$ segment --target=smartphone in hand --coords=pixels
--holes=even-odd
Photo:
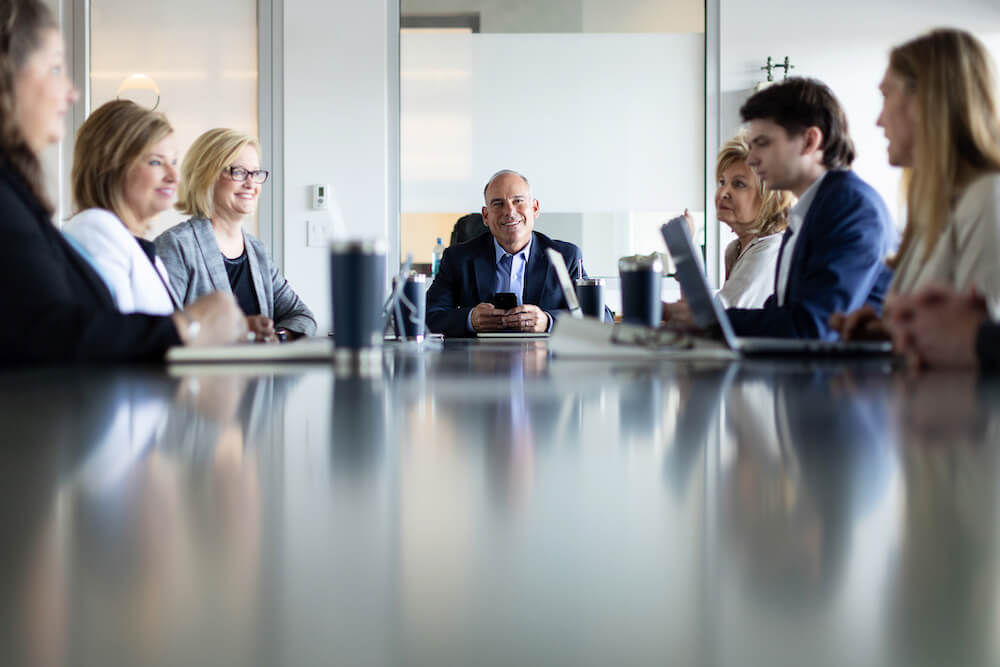
[[[496,308],[502,310],[509,310],[518,306],[516,294],[509,292],[500,292],[493,295],[490,303]]]

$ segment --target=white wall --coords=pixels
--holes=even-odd
[[[307,186],[314,183],[330,183],[350,235],[389,238],[389,219],[395,227],[395,184],[396,174],[389,174],[390,129],[386,113],[390,98],[387,80],[389,20],[386,3],[376,0],[357,2],[353,0],[284,0],[284,137],[285,143],[284,272],[296,291],[316,313],[320,332],[326,331],[331,323],[328,256],[327,249],[306,247],[306,221],[317,212],[307,209]]]
[[[722,130],[724,139],[739,126],[738,109],[756,83],[763,80],[765,74],[759,70],[768,56],[780,62],[787,54],[795,68],[791,74],[817,78],[828,84],[844,106],[858,155],[854,170],[881,193],[890,209],[898,214],[899,170],[889,167],[886,157],[886,142],[881,129],[874,125],[882,103],[878,86],[885,69],[890,48],[934,27],[955,27],[970,30],[986,42],[1000,64],[1000,3],[981,0],[953,0],[947,3],[936,0],[841,0],[832,6],[798,0],[771,0],[764,14],[758,5],[734,0],[722,0],[720,29],[722,80]]]

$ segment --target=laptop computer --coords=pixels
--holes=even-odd
[[[708,283],[699,255],[689,236],[683,217],[677,217],[663,225],[661,231],[676,268],[676,275],[689,306],[693,320],[698,327],[707,331],[719,330],[724,343],[733,350],[748,356],[886,356],[891,354],[891,343],[883,341],[830,341],[814,339],[799,339],[744,337],[736,336],[724,307]]]

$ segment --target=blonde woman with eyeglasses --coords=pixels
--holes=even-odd
[[[244,230],[243,222],[256,211],[261,188],[270,173],[261,168],[260,144],[256,139],[236,130],[219,128],[204,133],[192,144],[183,161],[177,209],[192,217],[161,234],[155,241],[157,251],[167,267],[171,283],[184,304],[196,299],[202,294],[217,290],[231,291],[247,317],[247,325],[257,341],[270,342],[315,334],[316,324],[313,314],[274,266],[262,243]]]

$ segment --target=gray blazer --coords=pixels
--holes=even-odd
[[[154,240],[158,255],[165,264],[171,284],[184,305],[188,305],[200,297],[214,291],[231,291],[227,273],[210,221],[202,218],[191,218],[165,231]],[[243,236],[249,262],[251,276],[262,314],[272,319],[276,328],[284,328],[306,335],[314,335],[317,327],[313,313],[297,295],[272,263],[262,243],[244,231]]]

